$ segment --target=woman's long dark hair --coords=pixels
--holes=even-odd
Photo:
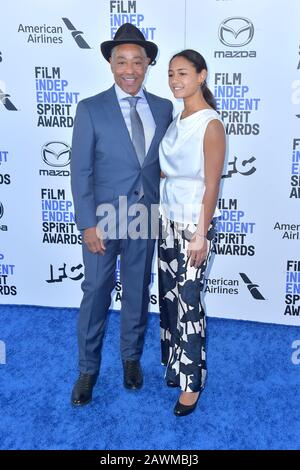
[[[189,61],[195,68],[198,74],[204,69],[207,70],[206,62],[204,58],[201,54],[194,50],[190,49],[186,49],[176,54],[171,58],[170,63],[177,57],[182,57]],[[216,101],[213,94],[208,87],[207,88],[206,79],[201,86],[203,96],[206,101],[213,109],[217,111]]]

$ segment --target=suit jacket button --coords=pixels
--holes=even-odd
[[[137,195],[140,193],[138,191],[134,191],[134,194]]]

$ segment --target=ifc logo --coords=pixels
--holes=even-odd
[[[63,167],[67,166],[70,162],[71,158],[71,149],[69,145],[63,142],[59,141],[52,141],[43,145],[42,150],[42,157],[44,162],[48,165],[54,167]]]

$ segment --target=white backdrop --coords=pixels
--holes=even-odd
[[[108,65],[99,52],[99,43],[112,37],[117,27],[128,20],[140,27],[148,39],[158,43],[160,51],[157,65],[150,69],[146,84],[148,91],[173,99],[168,88],[167,77],[168,62],[171,56],[184,48],[193,48],[204,54],[209,70],[209,86],[216,96],[228,134],[228,154],[219,203],[222,213],[213,266],[206,280],[206,298],[207,315],[212,316],[298,325],[300,321],[300,232],[299,209],[300,187],[299,165],[300,159],[300,44],[299,31],[300,3],[296,0],[263,0],[256,2],[249,0],[138,0],[134,1],[108,0],[63,0],[25,1],[12,0],[2,6],[0,20],[0,301],[4,304],[21,304],[66,307],[78,307],[81,299],[80,285],[83,274],[80,236],[75,227],[69,179],[69,165],[73,118],[78,100],[97,93],[111,86],[112,76]],[[158,312],[156,259],[154,259],[150,311]],[[113,295],[113,308],[119,308],[120,288],[117,268],[116,273],[117,288]],[[176,113],[182,104],[175,102]]]

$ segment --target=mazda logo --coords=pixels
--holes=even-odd
[[[241,17],[231,17],[226,19],[220,24],[219,29],[219,38],[222,43],[227,46],[232,47],[240,47],[244,46],[249,43],[252,39],[254,35],[254,28],[253,24],[249,19]]]
[[[62,167],[66,166],[70,163],[71,157],[71,149],[69,145],[63,142],[57,141],[52,141],[43,145],[42,150],[42,157],[44,162],[48,165],[54,167]]]
[[[0,201],[0,220],[2,217],[4,212],[4,208],[2,203]]]

